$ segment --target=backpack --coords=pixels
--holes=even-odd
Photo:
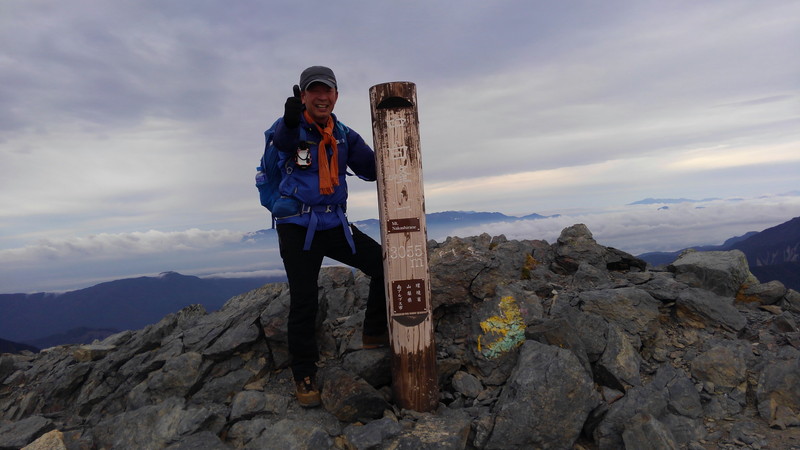
[[[284,216],[285,210],[295,208],[300,209],[300,203],[293,199],[284,198],[283,202],[277,202],[282,198],[280,191],[280,186],[283,170],[289,175],[293,170],[293,158],[287,158],[284,167],[280,167],[280,152],[274,144],[273,138],[277,124],[282,119],[278,118],[265,132],[265,149],[257,168],[256,181],[256,186],[259,192],[260,203],[272,213],[272,222],[274,228],[276,213],[276,201],[278,204],[277,208],[281,210],[278,217]],[[337,120],[337,128],[345,135],[349,132],[349,128]],[[306,130],[300,126],[300,141],[306,141]]]
[[[256,182],[256,186],[259,192],[261,205],[265,207],[271,212],[277,199],[280,198],[279,186],[281,179],[281,169],[279,166],[279,151],[274,145],[273,138],[278,120],[273,123],[271,127],[264,132],[266,143],[264,152],[257,167]]]

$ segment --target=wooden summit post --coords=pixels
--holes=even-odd
[[[372,86],[370,93],[374,146],[376,158],[380,220],[389,329],[392,354],[393,391],[395,402],[403,408],[422,412],[431,411],[438,407],[439,395],[431,304],[431,294],[427,252],[426,228],[416,92],[415,84],[408,82],[391,82]]]

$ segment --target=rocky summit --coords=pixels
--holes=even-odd
[[[286,326],[289,297],[286,284],[270,284],[229,300],[220,310],[209,314],[200,306],[187,307],[143,329],[119,333],[89,345],[59,346],[37,353],[0,355],[0,449],[226,449],[230,448],[337,449],[652,449],[800,448],[800,294],[776,282],[761,283],[750,274],[744,255],[738,251],[685,253],[667,268],[654,269],[629,254],[598,244],[584,224],[565,228],[555,244],[539,240],[516,241],[487,235],[428,243],[441,405],[433,413],[400,409],[391,398],[390,349],[362,350],[359,336],[369,281],[360,273],[341,267],[324,268],[320,280],[318,334],[323,356],[320,362],[321,408],[303,409],[296,402],[288,366]]]

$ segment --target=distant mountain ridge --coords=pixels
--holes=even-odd
[[[511,222],[523,220],[530,220],[559,217],[559,214],[546,216],[535,213],[519,216],[511,216],[497,212],[453,211],[442,211],[444,212],[429,213],[425,214],[428,237],[430,239],[439,239],[447,236],[438,236],[439,234],[452,230],[454,226],[469,226],[503,222]],[[380,240],[380,220],[373,218],[351,222],[358,228],[375,239]],[[263,238],[275,234],[275,229],[261,229],[249,235],[256,238]]]
[[[523,216],[511,216],[496,212],[456,211],[443,211],[445,212],[430,213],[426,214],[426,223],[428,239],[440,240],[449,236],[455,227],[465,227],[495,223],[542,219],[550,217],[558,217],[559,215],[544,216],[539,214],[534,213]],[[359,229],[377,240],[380,240],[380,223],[378,219],[369,219],[353,222]]]
[[[124,279],[103,283],[87,288],[60,294],[45,293],[29,294],[0,294],[0,338],[36,346],[35,342],[49,346],[75,341],[76,335],[65,334],[78,328],[95,329],[102,328],[122,330],[140,328],[190,304],[202,304],[209,312],[218,309],[231,297],[280,279],[263,277],[253,278],[202,278],[184,275],[174,272],[166,272],[156,277],[143,277]],[[61,339],[56,338],[59,334],[64,335]]]
[[[694,203],[712,201],[717,200],[721,200],[718,198],[707,198],[699,200],[682,198],[675,198],[677,199],[669,198],[646,198],[627,204],[630,205],[640,205],[663,204]]]
[[[767,229],[739,242],[734,243],[731,247],[741,250],[747,255],[749,264],[754,267],[774,265],[800,261],[800,217],[796,217],[782,224]]]
[[[4,339],[0,339],[0,354],[5,353],[19,353],[23,351],[30,351],[35,353],[39,351],[39,348],[31,345],[9,341]]]

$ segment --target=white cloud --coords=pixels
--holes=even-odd
[[[282,269],[273,269],[271,270],[258,270],[254,271],[232,272],[221,272],[203,276],[200,278],[244,278],[267,277],[282,277],[286,275],[285,271]]]
[[[225,230],[209,230],[190,229],[185,231],[173,232],[150,231],[115,234],[104,233],[82,237],[74,237],[63,239],[43,239],[34,244],[21,248],[0,250],[0,259],[5,265],[29,264],[51,262],[55,260],[71,260],[77,262],[83,262],[99,259],[119,259],[134,255],[149,255],[153,257],[164,253],[206,250],[232,243],[240,242],[244,236],[244,233]]]
[[[695,172],[725,168],[746,166],[755,167],[768,164],[797,164],[800,160],[800,153],[796,142],[773,145],[759,145],[740,148],[732,148],[727,145],[721,145],[711,148],[704,148],[687,151],[677,155],[677,160],[667,164],[664,168],[671,171],[691,171]]]
[[[508,239],[541,239],[551,243],[555,242],[563,229],[577,223],[583,223],[589,228],[598,243],[636,254],[655,251],[673,251],[693,246],[706,245],[719,245],[729,238],[742,235],[750,231],[761,231],[789,220],[800,215],[800,196],[776,196],[777,197],[741,200],[727,200],[669,205],[667,209],[659,209],[661,205],[646,205],[628,206],[623,209],[585,214],[567,215],[551,218],[494,224],[486,227],[458,229],[453,234],[468,236],[485,232],[494,235],[504,234]]]

